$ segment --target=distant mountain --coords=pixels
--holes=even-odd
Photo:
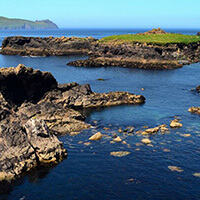
[[[56,24],[49,20],[43,20],[39,21],[39,20],[34,21],[19,19],[12,19],[0,16],[0,30],[7,30],[16,29],[58,29],[58,26]]]

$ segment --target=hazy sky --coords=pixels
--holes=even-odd
[[[61,28],[67,27],[72,28],[76,27],[77,28],[150,28],[154,27],[169,28],[200,28],[200,0],[8,0],[0,0],[0,15],[13,18],[22,18],[31,20],[42,19],[49,19],[55,22]]]

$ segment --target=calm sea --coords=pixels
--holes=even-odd
[[[35,171],[11,184],[0,184],[0,199],[20,200],[55,200],[64,199],[89,200],[118,199],[123,200],[148,199],[152,200],[181,199],[200,199],[200,178],[193,175],[195,173],[200,173],[200,120],[199,116],[190,114],[187,110],[192,106],[200,106],[200,96],[190,90],[200,84],[200,63],[194,64],[175,70],[164,70],[160,71],[132,69],[117,67],[86,68],[67,66],[66,63],[73,60],[87,58],[82,56],[44,57],[34,57],[6,56],[0,55],[0,67],[16,66],[20,63],[45,71],[49,71],[55,76],[59,83],[77,82],[81,84],[89,83],[95,92],[126,91],[144,95],[147,99],[145,104],[137,106],[131,105],[125,105],[100,109],[86,110],[87,122],[95,125],[95,129],[87,130],[76,136],[64,136],[60,137],[68,151],[68,158],[58,165],[53,168],[46,168]],[[94,132],[99,131],[110,136],[118,131],[119,127],[124,128],[128,126],[134,126],[136,130],[140,130],[144,126],[154,127],[161,124],[165,124],[169,125],[174,116],[179,116],[182,120],[183,128],[173,130],[168,134],[163,135],[159,134],[151,136],[152,146],[137,146],[143,137],[136,135],[129,136],[118,133],[128,145],[118,143],[114,144],[110,143],[111,139],[105,136],[101,141],[93,142],[88,146],[83,145]],[[51,35],[56,37],[63,36],[78,36],[82,37],[89,36],[100,38],[108,35],[130,33],[143,32],[143,30],[72,30],[60,29],[62,30],[48,30],[42,31],[38,30],[14,31],[0,31],[0,40],[2,41],[4,37],[14,35],[37,36],[45,37]],[[119,158],[110,156],[111,151],[130,151],[129,155]],[[186,34],[196,34],[199,30],[167,30],[167,31]],[[168,169],[168,166],[177,166],[183,169],[183,172],[173,172]],[[191,137],[184,137],[184,134],[191,134]],[[103,130],[104,127],[110,127],[108,131]],[[106,81],[98,81],[97,78],[102,78]],[[97,126],[93,123],[97,120]],[[145,88],[144,92],[140,88]]]

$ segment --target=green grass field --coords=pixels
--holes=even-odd
[[[200,41],[200,36],[191,35],[187,35],[168,33],[170,34],[160,34],[142,35],[133,34],[121,35],[115,35],[106,37],[101,39],[100,42],[101,43],[111,43],[115,44],[130,43],[135,43],[135,42],[151,44],[156,44],[160,45],[171,44],[181,43],[186,44],[192,43]]]

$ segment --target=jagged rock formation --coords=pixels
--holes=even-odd
[[[76,83],[72,83],[60,85],[56,82],[55,78],[48,72],[42,72],[38,70],[34,70],[21,65],[16,68],[4,68],[0,69],[0,155],[0,180],[8,180],[13,179],[39,165],[54,164],[59,162],[68,155],[62,144],[55,135],[58,134],[64,134],[85,129],[91,126],[84,122],[85,117],[73,108],[86,108],[104,106],[110,106],[122,104],[140,104],[145,102],[145,98],[140,95],[136,95],[126,92],[95,93],[91,89],[89,85],[80,85]]]
[[[62,144],[54,134],[49,132],[49,130],[44,121],[36,120],[32,119],[28,120],[24,126],[21,125],[20,120],[12,119],[14,120],[5,120],[1,121],[0,126],[0,180],[11,180],[39,165],[54,164],[59,162],[67,156],[67,153]]]
[[[23,55],[34,56],[59,56],[68,55],[81,54],[85,54],[87,55],[90,50],[92,43],[96,41],[97,40],[91,37],[86,38],[70,37],[65,37],[63,36],[59,38],[49,37],[44,38],[38,37],[28,37],[18,36],[15,36],[11,37],[6,37],[2,43],[2,49],[1,53],[7,55],[20,55],[25,56]]]

